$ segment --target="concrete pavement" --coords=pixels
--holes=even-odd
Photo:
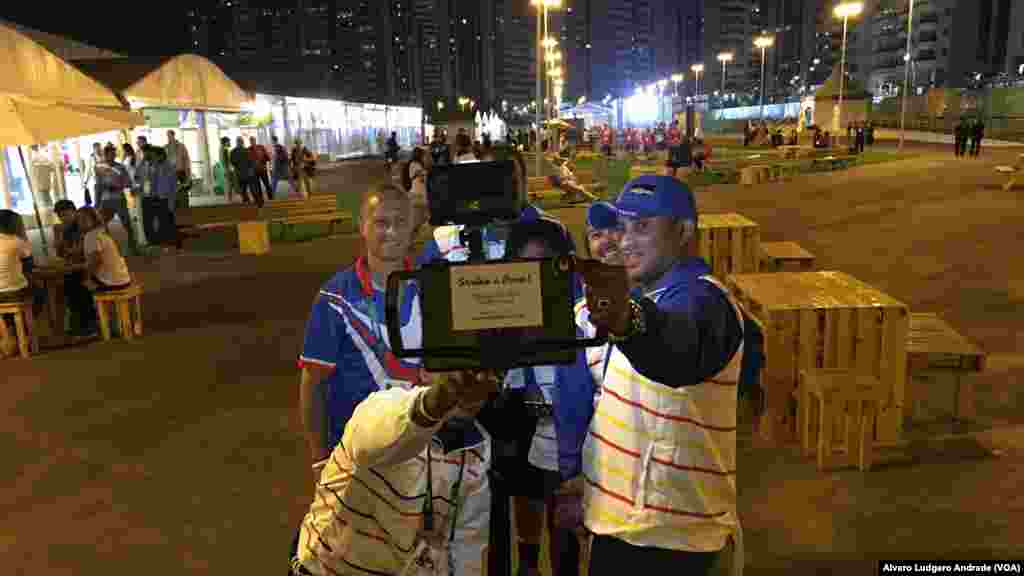
[[[136,342],[95,343],[30,359],[0,361],[0,402],[7,416],[0,421],[0,542],[9,574],[284,574],[286,549],[311,496],[312,480],[296,409],[298,395],[296,361],[308,308],[320,284],[354,257],[352,240],[336,238],[295,245],[279,244],[265,257],[193,254],[130,262],[147,287],[144,308],[147,336]],[[992,433],[920,443],[871,473],[845,472],[822,474],[792,450],[758,447],[745,428],[740,440],[740,510],[746,533],[748,574],[871,574],[878,558],[1024,558],[1019,519],[1024,518],[1024,438],[1020,384],[1024,373],[1024,267],[1013,252],[1024,224],[1018,194],[999,191],[990,166],[1006,160],[995,156],[959,161],[936,150],[909,160],[755,187],[721,186],[699,190],[698,200],[704,212],[739,211],[761,224],[763,240],[796,240],[818,255],[820,268],[843,270],[879,287],[919,310],[938,312],[993,355],[989,371],[979,377],[980,409]],[[583,225],[582,207],[555,211],[571,228]]]

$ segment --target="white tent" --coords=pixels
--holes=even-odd
[[[0,23],[0,50],[7,58],[0,60],[0,74],[4,81],[0,88],[0,117],[4,126],[0,133],[0,153],[4,146],[37,143],[88,133],[98,127],[125,127],[141,122],[141,116],[130,115],[118,95],[96,80],[86,75],[19,31]],[[29,178],[29,187],[37,224],[42,230],[43,224]],[[5,169],[0,174],[0,192],[9,199]],[[26,176],[28,173],[23,151],[19,148],[19,159]],[[41,230],[41,239],[46,250],[46,234]]]
[[[137,59],[133,58],[117,59],[81,60],[73,62],[77,67],[126,99],[136,108],[149,107],[196,110],[240,111],[254,100],[253,96],[226,75],[216,64],[198,55],[185,54],[163,59]]]
[[[77,105],[119,107],[123,105],[116,94],[96,80],[91,78],[12,27],[0,23],[0,54],[5,55],[0,61],[0,77],[3,81],[0,91],[10,94],[16,94],[38,101],[53,101]]]

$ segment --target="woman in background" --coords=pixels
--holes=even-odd
[[[31,331],[34,316],[39,314],[45,301],[46,294],[44,290],[34,288],[32,282],[33,257],[32,247],[27,238],[26,230],[21,216],[11,210],[0,210],[0,303],[24,302],[32,299],[33,305],[28,314],[27,329]],[[16,340],[10,337],[14,329],[13,320],[2,332],[4,337],[0,347],[0,352],[4,357],[13,355],[17,348]]]
[[[79,210],[78,215],[79,228],[84,235],[83,244],[87,267],[87,276],[86,285],[94,292],[100,293],[121,290],[130,287],[132,280],[126,262],[120,252],[117,243],[110,235],[105,220],[96,209],[87,207]]]

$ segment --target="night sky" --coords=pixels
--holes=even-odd
[[[186,21],[187,3],[151,3],[143,1],[128,2],[104,0],[100,1],[55,3],[36,0],[5,1],[0,13],[0,18],[43,31],[69,37],[94,46],[119,52],[129,56],[158,55],[180,53],[187,48]]]

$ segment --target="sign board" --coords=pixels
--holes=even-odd
[[[457,266],[450,269],[451,304],[453,331],[485,330],[499,328],[543,327],[543,302],[541,286],[541,270],[539,262],[522,262],[472,266]]]

